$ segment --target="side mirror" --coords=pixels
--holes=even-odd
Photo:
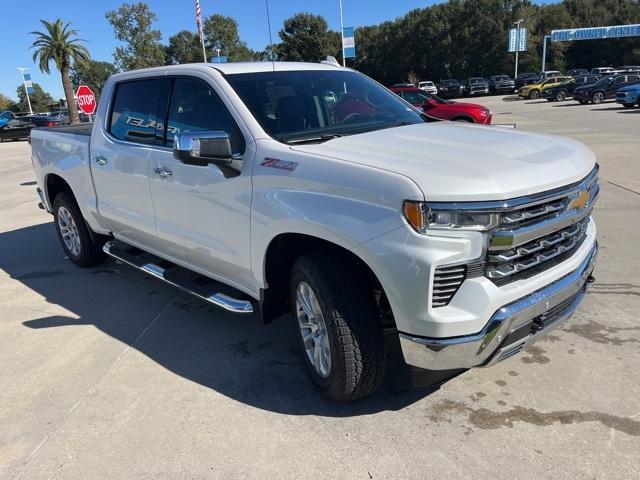
[[[435,99],[429,98],[424,103],[424,107],[427,108],[434,107],[438,105],[438,103]]]
[[[188,165],[205,166],[209,164],[224,165],[232,164],[233,154],[229,136],[226,132],[218,131],[195,131],[175,134],[173,148],[173,157]]]

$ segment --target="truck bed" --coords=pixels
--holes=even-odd
[[[63,133],[90,136],[92,131],[93,123],[78,123],[80,124],[66,125],[61,125],[53,127],[47,127],[35,128],[32,130],[38,130],[53,131],[57,133]]]

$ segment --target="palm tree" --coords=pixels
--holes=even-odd
[[[70,76],[71,59],[75,62],[88,60],[90,55],[87,49],[78,43],[83,41],[77,37],[77,30],[70,28],[71,23],[63,23],[61,18],[52,23],[45,20],[40,20],[47,32],[34,31],[29,33],[36,36],[31,48],[35,49],[33,56],[33,61],[38,60],[40,70],[44,73],[50,74],[49,62],[54,61],[57,68],[60,72],[71,123],[79,123],[79,117]]]

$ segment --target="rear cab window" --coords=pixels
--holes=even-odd
[[[108,132],[114,137],[119,140],[151,145],[155,144],[156,138],[157,114],[158,104],[162,90],[162,79],[153,78],[128,81],[117,84],[115,88],[108,128]]]

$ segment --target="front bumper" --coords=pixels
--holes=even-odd
[[[426,338],[400,333],[400,342],[406,363],[416,367],[432,370],[464,369],[480,366],[489,366],[520,352],[571,317],[584,297],[586,286],[595,266],[598,248],[596,242],[590,252],[576,270],[550,284],[498,309],[492,316],[486,326],[477,334],[466,336],[443,338]]]
[[[635,94],[631,92],[627,92],[629,93],[617,93],[615,99],[616,103],[625,104],[634,104],[638,102],[638,94]]]

